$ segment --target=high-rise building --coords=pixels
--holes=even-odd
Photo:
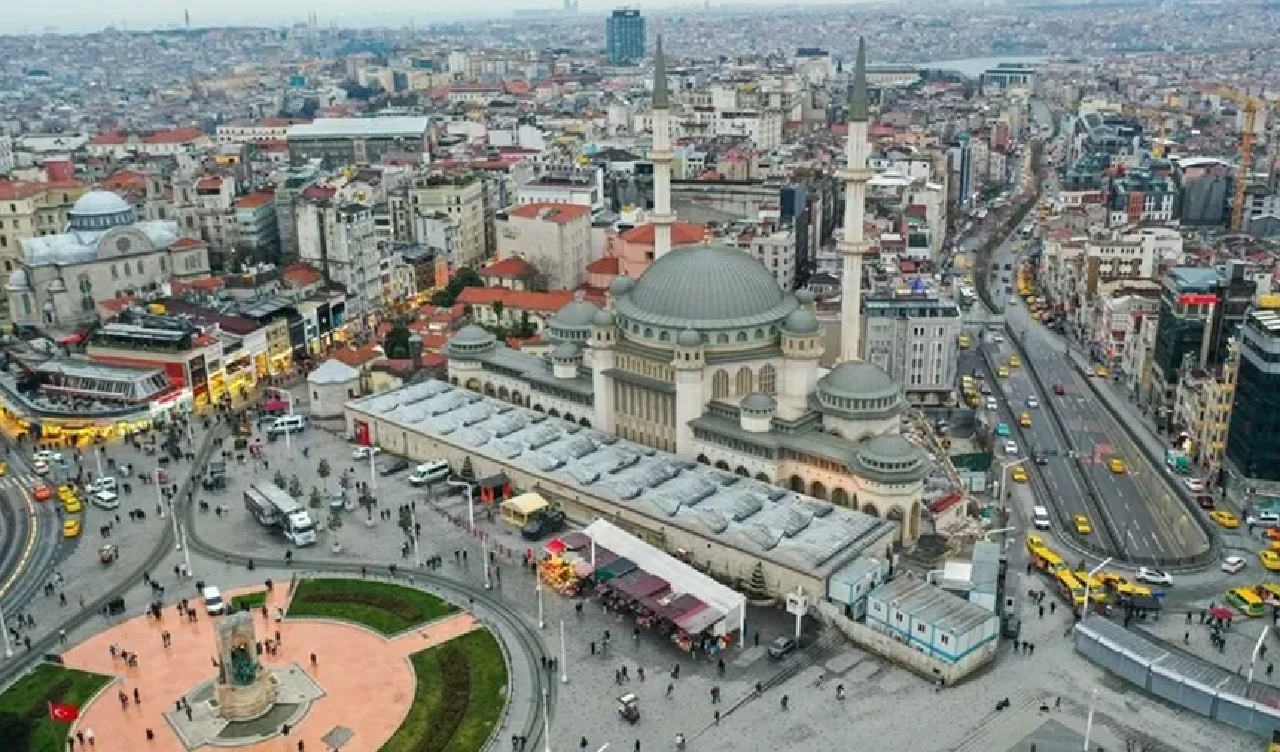
[[[624,9],[613,10],[607,21],[606,33],[607,37],[607,53],[610,64],[619,65],[637,62],[645,57],[646,39],[646,29],[645,20],[638,9]]]
[[[1226,439],[1226,457],[1237,472],[1252,480],[1280,481],[1280,314],[1272,310],[1262,310],[1249,313],[1238,340],[1239,361],[1235,385],[1235,397]]]

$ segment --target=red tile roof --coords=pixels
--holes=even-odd
[[[39,194],[45,189],[46,185],[38,182],[18,181],[0,181],[0,200],[19,200],[32,197]]]
[[[934,500],[928,504],[931,513],[936,516],[942,514],[963,500],[962,494],[957,493],[951,493]]]
[[[180,144],[197,140],[205,135],[199,128],[180,128],[172,130],[157,132],[141,137],[141,142],[149,144]]]
[[[323,201],[331,199],[336,193],[337,189],[333,187],[313,184],[302,191],[301,198],[308,200],[319,201]]]
[[[480,277],[491,276],[514,278],[529,276],[537,272],[525,259],[513,257],[495,262],[479,270]]]
[[[274,193],[267,191],[257,191],[239,198],[236,202],[236,208],[253,209],[259,208],[270,203],[274,200]]]
[[[200,179],[196,185],[196,190],[220,190],[222,183],[222,178],[219,176],[209,176]]]
[[[339,349],[332,354],[332,358],[352,367],[359,367],[371,361],[382,357],[382,352],[373,344],[360,348],[354,348],[350,347]]]
[[[508,211],[509,216],[519,217],[529,219],[538,219],[559,224],[564,224],[590,215],[590,207],[573,204],[566,204],[546,202],[535,202],[522,205]]]
[[[557,311],[575,299],[575,290],[562,290],[543,292],[519,291],[502,288],[484,288],[470,287],[463,289],[457,299],[462,304],[474,306],[489,306],[496,302],[502,302],[504,307],[509,310],[524,310],[549,313]]]
[[[295,285],[304,287],[316,284],[322,281],[323,277],[322,273],[316,268],[304,263],[296,263],[286,266],[282,271],[282,277],[288,282]]]
[[[124,190],[145,190],[146,174],[136,170],[122,169],[111,174],[101,181],[100,187],[105,190],[115,191]]]
[[[175,250],[182,250],[206,247],[206,243],[200,239],[192,237],[183,237],[175,241],[170,245],[170,249]]]
[[[127,143],[128,137],[125,133],[116,131],[117,132],[106,132],[98,134],[88,141],[88,145],[121,145]]]
[[[671,229],[671,241],[673,246],[684,245],[701,242],[707,237],[707,231],[705,226],[691,223],[675,222]],[[621,234],[621,239],[628,243],[640,245],[654,245],[656,229],[653,224],[643,224]]]
[[[620,259],[613,256],[605,256],[587,265],[586,269],[587,273],[598,274],[619,274],[620,270]]]

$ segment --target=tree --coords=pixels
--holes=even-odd
[[[327,490],[327,478],[331,476],[332,472],[332,468],[327,460],[322,458],[319,463],[317,469],[317,475],[322,481],[326,490]]]
[[[757,562],[753,569],[749,580],[745,589],[745,594],[749,600],[756,601],[761,601],[770,599],[765,573],[761,562]]]
[[[288,488],[288,482],[281,470],[277,470],[273,478],[273,483],[282,490]]]
[[[496,317],[497,321],[501,322],[504,309],[504,303],[500,300],[492,302],[491,307]]]
[[[398,526],[404,533],[408,537],[412,538],[413,534],[413,520],[411,511],[408,505],[402,505],[399,510],[398,521]]]
[[[464,267],[459,269],[449,281],[445,288],[436,292],[432,299],[432,305],[444,307],[452,306],[463,289],[467,287],[484,287],[483,281],[475,270],[468,267]]]
[[[390,359],[408,359],[411,355],[409,342],[412,335],[409,329],[402,325],[394,325],[382,342],[385,356]]]
[[[288,491],[289,495],[295,498],[301,498],[304,492],[303,487],[299,478],[295,473],[289,478]]]
[[[364,507],[367,513],[369,522],[373,522],[373,508],[376,506],[377,502],[376,498],[366,491],[360,497],[359,502],[360,506]]]
[[[320,489],[317,487],[313,486],[311,490],[309,504],[312,509],[320,509],[323,505],[323,498]]]

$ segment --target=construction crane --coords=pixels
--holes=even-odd
[[[1235,181],[1230,229],[1236,232],[1244,232],[1244,215],[1246,192],[1252,162],[1258,113],[1265,109],[1265,103],[1257,98],[1223,85],[1216,85],[1210,91],[1241,106],[1245,115],[1239,143],[1240,159]]]

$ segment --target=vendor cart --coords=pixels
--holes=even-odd
[[[638,708],[638,699],[634,693],[628,693],[619,697],[617,709],[620,717],[627,721],[633,725],[639,722],[640,715]]]

